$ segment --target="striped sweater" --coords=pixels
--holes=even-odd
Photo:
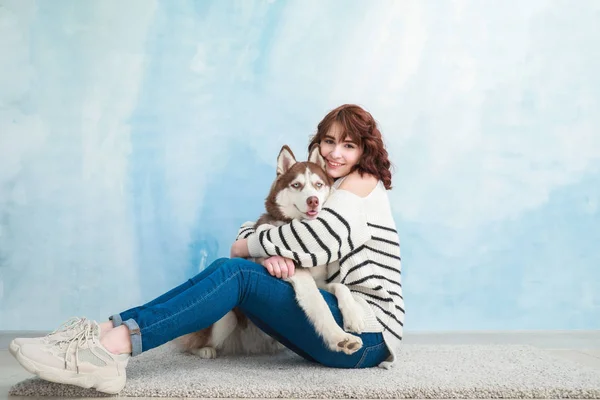
[[[328,264],[328,282],[339,282],[348,286],[357,302],[365,309],[365,332],[381,332],[391,354],[390,358],[379,366],[387,368],[392,366],[397,357],[403,333],[404,309],[401,280],[401,264],[399,239],[386,190],[381,181],[367,197],[362,198],[348,191],[338,189],[341,179],[335,182],[333,192],[323,206],[322,211],[316,219],[303,221],[295,220],[288,224],[255,232],[251,223],[243,224],[238,233],[238,238],[247,238],[250,257],[264,257],[279,255],[295,260],[302,268]]]

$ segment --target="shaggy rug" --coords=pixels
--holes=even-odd
[[[191,355],[177,353],[170,343],[129,360],[127,385],[119,395],[133,397],[276,398],[366,398],[370,399],[429,398],[600,398],[600,370],[587,367],[551,355],[544,350],[529,346],[505,345],[405,345],[397,366],[389,370],[378,368],[355,370],[330,369],[308,362],[288,351],[273,356],[227,357],[211,360],[203,360]],[[51,383],[34,378],[19,383],[11,388],[10,395],[25,396],[55,396],[84,397],[107,396],[93,390]]]

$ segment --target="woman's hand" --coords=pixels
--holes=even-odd
[[[249,252],[248,247],[247,239],[240,239],[236,241],[235,241],[232,246],[230,252],[230,258],[246,258],[250,256]]]
[[[295,265],[293,260],[291,259],[280,256],[273,256],[264,260],[262,264],[268,271],[272,276],[276,276],[278,278],[285,279],[294,275],[295,271]]]

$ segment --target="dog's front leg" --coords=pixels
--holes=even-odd
[[[323,338],[325,342],[332,351],[341,351],[347,354],[352,354],[357,351],[362,347],[362,340],[358,337],[346,332],[338,325],[333,316],[329,307],[320,292],[315,281],[309,271],[299,268],[292,277],[285,279],[291,283],[295,291],[297,301],[300,307],[302,308],[318,334]]]
[[[347,286],[340,283],[332,283],[325,285],[324,289],[332,293],[336,296],[341,313],[343,318],[344,330],[360,334],[364,331],[365,326],[364,317],[364,311],[360,304],[355,300]]]

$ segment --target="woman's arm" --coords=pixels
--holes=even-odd
[[[276,228],[264,229],[259,228],[256,232],[237,242],[232,247],[232,255],[239,257],[267,257],[277,255],[295,260],[301,267],[310,267],[327,264],[340,258],[342,251],[346,253],[360,246],[370,239],[370,232],[367,224],[363,201],[363,197],[372,191],[378,181],[365,182],[369,177],[353,179],[349,176],[344,182],[342,186],[331,195],[324,205],[322,211],[316,219],[301,221],[296,220]]]
[[[236,238],[236,240],[243,239],[247,238],[250,234],[254,233],[255,231],[254,227],[256,223],[252,221],[247,221],[242,224],[238,231]]]
[[[246,238],[255,232],[254,225],[255,227],[255,222],[251,221],[247,221],[242,224],[237,233],[235,242],[233,244],[230,250],[230,258],[240,257],[241,258],[245,258],[249,257],[247,242]]]

